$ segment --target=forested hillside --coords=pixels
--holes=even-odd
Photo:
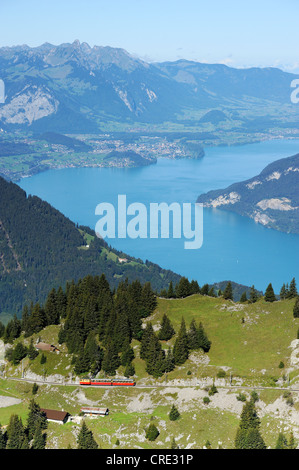
[[[112,249],[102,240],[96,237],[94,232],[87,227],[79,227],[46,202],[35,196],[27,196],[25,192],[16,185],[0,179],[0,313],[20,313],[23,306],[27,301],[43,302],[50,289],[61,285],[65,285],[66,281],[78,280],[89,274],[94,275],[100,275],[104,273],[112,287],[117,285],[119,281],[126,278],[130,281],[138,279],[142,282],[150,281],[154,289],[159,290],[168,287],[170,281],[178,282],[180,276],[170,271],[164,270],[149,261],[144,262],[136,259]],[[118,261],[119,257],[128,259],[125,264]]]

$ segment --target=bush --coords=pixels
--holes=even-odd
[[[226,377],[226,372],[222,369],[218,371],[217,376],[218,378],[222,378]]]
[[[242,393],[240,393],[240,394],[236,396],[237,400],[242,402],[246,402],[246,395]]]
[[[207,405],[209,404],[211,400],[210,401],[209,397],[205,397],[203,398],[203,402],[206,406]]]

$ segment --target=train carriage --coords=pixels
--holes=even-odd
[[[103,379],[99,378],[97,379],[83,378],[85,379],[80,380],[80,385],[89,386],[87,385],[100,386],[135,386],[136,382],[132,379]]]

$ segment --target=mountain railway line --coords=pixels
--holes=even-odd
[[[240,390],[253,390],[257,391],[268,390],[275,390],[286,391],[299,392],[299,388],[292,388],[291,386],[285,387],[269,387],[265,386],[231,385],[217,385],[217,388],[231,390],[235,389]],[[12,380],[22,382],[31,383],[35,383],[40,385],[61,386],[70,386],[75,387],[86,388],[86,385],[81,384],[77,382],[73,383],[68,382],[58,381],[36,380],[23,378],[9,377],[1,377],[2,380]],[[146,384],[139,384],[135,383],[134,388],[140,389],[179,388],[203,388],[199,384],[195,385],[189,384]],[[94,384],[95,385],[91,384],[87,387],[106,389],[110,389],[115,387],[119,387],[124,388],[124,385],[114,385],[113,387],[109,384],[98,385]]]

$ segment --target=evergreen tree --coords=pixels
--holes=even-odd
[[[97,449],[98,445],[94,439],[92,431],[88,429],[87,425],[86,424],[84,420],[83,422],[77,439],[78,449]]]
[[[6,448],[9,449],[22,449],[23,447],[24,442],[26,438],[25,431],[24,427],[22,423],[22,419],[17,416],[19,415],[13,414],[10,417],[9,423],[7,429],[7,441]]]
[[[5,331],[3,336],[5,344],[6,343],[8,342],[11,343],[17,338],[21,335],[22,328],[21,327],[21,321],[14,315],[13,319],[9,321],[5,328]]]
[[[28,322],[26,334],[26,336],[29,336],[40,331],[47,325],[47,321],[46,317],[45,312],[41,307],[39,303],[36,303],[34,306],[32,311],[29,317]]]
[[[152,314],[155,309],[157,305],[157,301],[156,296],[151,287],[151,284],[147,281],[142,288],[141,297],[141,303],[142,307],[140,309],[142,318],[146,317]]]
[[[130,345],[130,343],[128,339],[127,340],[126,342],[125,342],[121,356],[121,365],[124,366],[128,366],[133,361],[134,357],[135,357],[133,348]]]
[[[293,314],[294,318],[299,318],[299,296],[297,296],[294,306],[293,310]]]
[[[117,370],[120,365],[120,357],[119,357],[117,348],[115,343],[112,339],[108,344],[107,348],[105,351],[103,359],[102,366],[103,371],[109,375],[115,375]]]
[[[245,403],[242,410],[239,427],[236,434],[235,443],[235,449],[265,449],[266,447],[262,437],[260,433],[260,421],[256,411],[254,402],[251,400]]]
[[[146,439],[151,440],[149,441],[154,441],[158,436],[160,434],[156,426],[152,423],[151,423],[148,428],[146,432]]]
[[[286,297],[289,298],[294,298],[298,295],[298,291],[297,290],[295,278],[293,278],[290,283],[289,290]]]
[[[175,292],[173,288],[173,283],[171,280],[168,288],[167,297],[170,298],[174,298],[175,296]]]
[[[167,373],[172,371],[173,369],[174,371],[175,366],[173,354],[173,352],[171,348],[169,348],[166,355],[165,354],[164,371],[165,372]]]
[[[44,308],[46,318],[48,326],[49,325],[57,325],[59,322],[59,314],[57,302],[57,294],[55,288],[53,288],[48,295]]]
[[[36,349],[33,344],[33,339],[31,338],[29,347],[28,348],[27,354],[30,360],[34,360],[37,357],[39,353]]]
[[[192,293],[190,284],[189,280],[185,277],[182,277],[179,282],[176,286],[175,291],[177,299],[178,298],[184,298],[188,296]]]
[[[223,293],[223,298],[227,300],[233,300],[233,297],[232,284],[230,280],[227,284]]]
[[[201,289],[200,291],[201,295],[208,295],[209,293],[210,287],[209,289],[209,284],[204,284]]]
[[[180,414],[176,407],[175,408],[175,404],[174,406],[173,404],[171,410],[169,414],[169,418],[171,421],[175,421],[179,419],[180,418]]]
[[[257,302],[258,299],[258,295],[257,290],[256,290],[254,285],[252,285],[250,289],[249,300],[250,303],[254,303]]]
[[[198,329],[197,327],[194,319],[193,318],[190,324],[189,330],[187,334],[188,342],[188,348],[191,350],[195,350],[199,348],[200,347],[199,340]]]
[[[287,449],[288,447],[287,439],[284,434],[280,432],[278,436],[278,438],[276,444],[275,449]]]
[[[169,447],[173,450],[179,449],[179,447],[175,440],[175,439],[173,436],[171,443],[171,447]]]
[[[280,299],[283,300],[287,298],[287,294],[286,287],[285,283],[284,283],[281,288],[280,293]]]
[[[135,375],[135,368],[133,364],[132,363],[128,363],[126,367],[124,373],[125,377],[131,377]]]
[[[6,448],[6,439],[4,433],[2,431],[2,427],[0,422],[0,450]]]
[[[154,333],[147,352],[146,363],[146,371],[151,375],[156,378],[160,377],[164,373],[165,369],[165,354],[157,337]]]
[[[22,359],[26,357],[27,353],[27,349],[25,345],[22,344],[24,343],[19,342],[13,350],[12,356],[11,360],[14,365],[18,365],[21,361]]]
[[[212,297],[216,297],[214,289],[214,287],[212,286],[209,291],[208,294],[208,296]]]
[[[192,280],[190,284],[190,294],[199,294],[200,292],[200,288],[198,282],[196,280]]]
[[[182,318],[180,329],[177,337],[175,341],[173,349],[173,353],[174,361],[176,365],[180,365],[184,363],[188,358],[189,354],[188,347],[188,338],[184,318]]]
[[[36,431],[38,427],[39,427],[41,431],[47,429],[47,421],[45,413],[41,411],[40,406],[36,403],[34,399],[31,399],[29,406],[29,412],[27,420],[27,435],[29,440],[31,440],[35,434]]]
[[[296,449],[296,445],[293,432],[291,431],[289,438],[288,444],[288,448],[291,449]]]
[[[272,302],[276,301],[276,297],[271,283],[270,283],[267,288],[265,292],[265,296],[264,298],[266,302]]]
[[[199,347],[200,348],[202,348],[205,353],[209,351],[211,347],[211,342],[208,338],[203,327],[202,323],[200,323],[198,329]]]
[[[140,355],[141,359],[146,360],[148,356],[148,354],[149,348],[154,336],[154,332],[151,321],[147,323],[145,328],[143,331],[140,348]]]
[[[46,445],[46,433],[43,433],[42,430],[41,424],[38,424],[35,431],[32,442],[31,449],[37,449],[37,450],[41,449],[45,449]]]
[[[247,301],[247,296],[246,291],[244,291],[241,296],[240,301],[242,303],[248,302]]]
[[[167,341],[172,338],[175,333],[175,331],[167,315],[165,313],[162,318],[161,325],[158,335],[159,340],[163,340]]]

